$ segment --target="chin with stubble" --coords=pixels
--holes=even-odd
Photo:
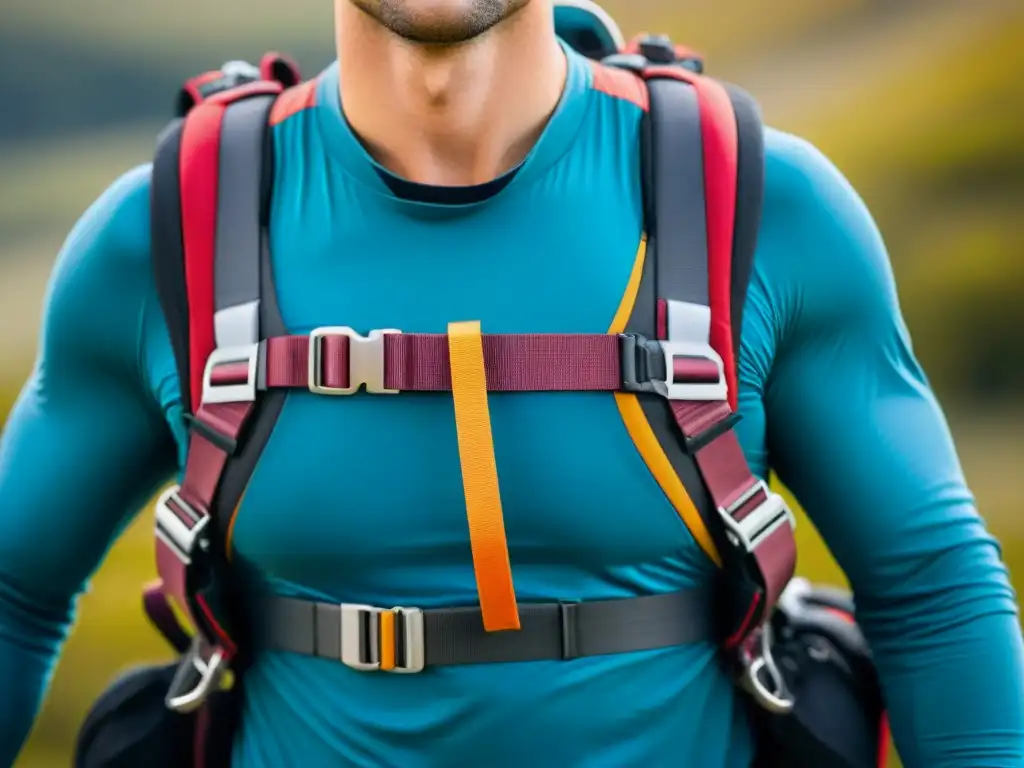
[[[349,0],[358,8],[394,34],[410,42],[425,45],[456,45],[468,42],[484,34],[526,6],[531,0]]]

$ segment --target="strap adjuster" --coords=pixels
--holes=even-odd
[[[180,496],[180,486],[173,486],[161,494],[155,505],[155,534],[184,564],[189,565],[197,542],[201,549],[208,545],[202,535],[210,520],[210,516],[195,509]]]
[[[373,330],[365,337],[349,327],[317,327],[309,335],[308,370],[308,390],[314,394],[342,396],[355,394],[362,386],[370,394],[397,394],[399,390],[385,388],[385,358],[384,343],[385,335],[402,333],[396,329]],[[343,336],[348,338],[348,387],[335,387],[325,385],[323,378],[323,343],[326,337]]]
[[[718,512],[725,524],[727,536],[732,544],[748,553],[754,552],[758,546],[782,525],[787,524],[795,530],[796,524],[795,517],[782,496],[770,490],[764,480],[758,480],[727,507],[718,507]],[[740,519],[735,516],[746,505],[759,494],[764,494],[764,499],[757,506]]]
[[[385,609],[367,605],[342,603],[340,607],[341,629],[341,660],[346,666],[359,671],[380,671],[403,674],[419,673],[425,666],[424,620],[422,610],[417,608],[399,607]],[[382,631],[382,616],[386,612],[394,615],[393,634],[389,642],[383,642]]]
[[[209,356],[204,370],[202,386],[202,404],[211,404],[245,402],[254,402],[257,395],[260,343],[216,348]]]
[[[727,397],[727,386],[723,361],[709,344],[689,341],[668,341],[650,340],[640,334],[620,334],[620,369],[622,377],[622,390],[628,392],[656,393],[669,400],[682,401],[725,401]],[[712,372],[709,376],[692,377],[687,374],[686,368],[689,361],[701,364]]]

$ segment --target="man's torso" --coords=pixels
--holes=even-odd
[[[595,89],[590,64],[572,56],[565,98],[538,145],[508,186],[489,199],[464,206],[414,202],[394,196],[340,116],[335,69],[321,76],[314,101],[274,125],[276,166],[270,230],[273,272],[281,313],[289,333],[302,334],[324,324],[443,333],[448,322],[474,318],[489,333],[606,333],[625,295],[630,272],[643,255],[639,141],[641,109],[629,100]],[[367,675],[331,661],[261,652],[247,678],[246,714],[235,753],[237,765],[508,766],[526,763],[581,766],[672,765],[678,755],[694,765],[748,765],[749,741],[729,680],[710,644],[581,660],[434,669],[416,676]],[[477,602],[451,396],[440,394],[324,398],[301,392],[288,397],[230,529],[234,563],[282,594],[379,605],[452,606]],[[705,582],[715,571],[637,452],[612,395],[605,393],[495,394],[489,401],[506,528],[517,598],[521,601],[598,599],[666,592]],[[765,474],[762,421],[756,415],[741,434],[759,473]],[[151,382],[175,376],[169,345],[162,355],[150,355]],[[173,386],[158,395],[171,424],[180,420],[180,404]]]

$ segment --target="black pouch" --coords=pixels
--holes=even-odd
[[[757,768],[876,768],[886,765],[888,731],[879,683],[868,646],[854,619],[854,605],[849,593],[829,587],[814,586],[798,578],[787,589],[773,618],[771,653],[793,701],[793,709],[787,713],[774,713],[753,702],[752,707],[758,747]]]
[[[141,667],[128,671],[114,681],[95,702],[85,718],[77,739],[73,768],[221,768],[230,766],[232,746],[241,711],[241,685],[237,682],[231,690],[214,693],[200,709],[188,714],[181,714],[166,708],[165,697],[181,662],[166,665]]]
[[[167,709],[164,699],[178,666],[176,662],[166,665],[141,667],[130,670],[115,680],[94,703],[78,733],[73,768],[181,768],[192,764],[196,721],[196,713],[185,715]]]

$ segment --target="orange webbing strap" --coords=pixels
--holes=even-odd
[[[455,417],[470,539],[476,581],[484,626],[487,631],[518,630],[520,625],[504,525],[488,406],[485,369],[480,323],[472,321],[448,324],[448,338]]]

